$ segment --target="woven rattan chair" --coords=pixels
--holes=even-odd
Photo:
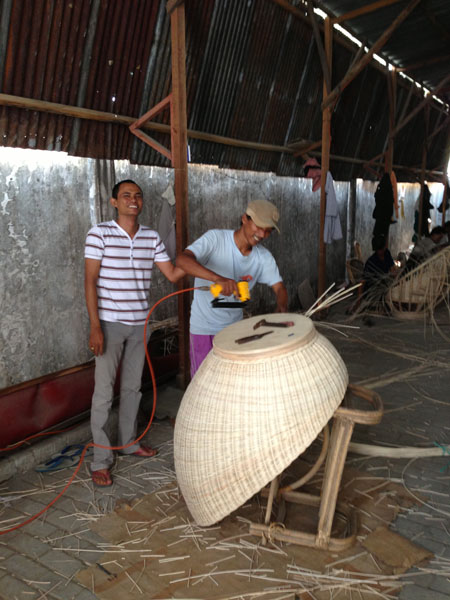
[[[449,296],[450,245],[435,254],[406,274],[400,274],[388,290],[386,296],[386,301],[393,315],[402,319],[415,319],[431,315],[438,304]]]

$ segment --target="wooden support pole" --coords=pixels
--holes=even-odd
[[[442,204],[442,226],[444,226],[446,221],[445,217],[448,204],[448,198],[447,194],[448,184],[448,174],[447,172],[450,159],[450,128],[449,128],[447,137],[446,150],[444,154],[445,157],[444,160],[442,182],[444,186]],[[448,233],[447,232],[447,236],[450,237]]]
[[[422,153],[422,160],[420,180],[421,187],[420,191],[419,204],[418,231],[418,236],[419,240],[422,236],[423,224],[423,212],[424,190],[424,185],[427,157],[427,152],[428,144],[427,140],[429,111],[427,109],[425,112],[425,132]],[[428,222],[426,230],[428,233]]]
[[[389,129],[387,150],[385,156],[385,172],[391,173],[393,166],[394,144],[394,137],[393,133],[395,126],[396,102],[396,72],[395,69],[388,72],[389,108]]]
[[[354,255],[355,230],[356,202],[356,181],[353,177],[349,183],[348,199],[347,204],[347,221],[346,252],[346,260],[350,260]]]
[[[320,203],[319,249],[318,282],[318,297],[326,290],[326,248],[324,240],[324,236],[326,205],[326,193],[325,189],[326,183],[326,179],[329,168],[330,156],[330,133],[332,109],[328,107],[323,110],[322,117],[322,145],[321,178]],[[331,19],[326,18],[324,24],[324,45],[327,63],[331,82],[332,66],[332,35],[333,31]],[[323,90],[323,95],[326,96],[326,82],[324,77]]]
[[[176,242],[177,254],[181,253],[187,245],[188,219],[188,184],[186,96],[185,11],[184,3],[176,3],[170,15],[171,23],[172,79],[172,113],[171,117],[172,161],[174,170],[176,207]],[[179,366],[178,383],[182,389],[186,388],[189,382],[189,312],[190,298],[188,294],[179,294],[178,299],[179,348]],[[184,277],[178,284],[179,290],[188,287],[188,278]]]
[[[324,109],[335,103],[336,100],[345,88],[363,69],[371,61],[374,54],[380,50],[391,36],[395,30],[407,17],[421,0],[413,0],[397,17],[388,28],[380,37],[361,60],[349,70],[342,80],[324,100],[322,104],[322,109]]]

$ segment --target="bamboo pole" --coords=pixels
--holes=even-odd
[[[326,206],[326,193],[325,188],[330,159],[330,132],[332,111],[330,107],[323,109],[322,120],[322,151],[321,174],[320,209],[319,244],[318,286],[318,297],[322,294],[325,289],[326,281],[326,249],[324,239],[324,233]],[[331,83],[332,65],[332,48],[333,30],[331,20],[327,17],[324,23],[324,45],[327,65]],[[323,90],[323,96],[326,97],[327,91],[327,85],[325,76],[324,75]]]

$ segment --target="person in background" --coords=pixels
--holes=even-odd
[[[446,221],[444,225],[444,228],[445,234],[442,239],[440,243],[443,247],[444,245],[446,246],[450,244],[450,221]]]
[[[272,254],[260,244],[269,237],[274,229],[278,230],[279,212],[273,204],[265,200],[256,200],[249,203],[245,212],[242,216],[240,228],[234,231],[215,229],[208,231],[183,251],[177,258],[176,264],[189,275],[195,277],[195,288],[213,283],[222,286],[222,295],[232,300],[234,295],[238,295],[237,281],[250,278],[249,285],[250,290],[258,281],[271,287],[275,295],[277,312],[286,312],[288,301],[287,291]],[[190,348],[191,378],[193,376],[212,347],[213,337],[225,327],[243,318],[243,311],[239,308],[214,308],[211,304],[211,294],[205,291],[195,290],[191,308],[190,327]]]
[[[154,263],[170,282],[175,282],[185,275],[183,271],[172,264],[158,233],[145,226],[139,224],[138,219],[143,207],[143,196],[141,188],[132,180],[124,180],[114,186],[110,203],[116,208],[116,219],[96,225],[88,232],[85,247],[85,294],[90,323],[89,347],[95,356],[95,385],[91,410],[91,426],[93,442],[106,448],[95,447],[91,466],[92,480],[95,486],[104,487],[112,485],[110,469],[114,459],[110,441],[105,429],[113,401],[113,392],[118,366],[121,360],[120,383],[120,401],[117,445],[126,446],[136,439],[138,409],[141,398],[140,388],[145,357],[144,326],[149,307],[148,296]],[[123,453],[145,458],[156,455],[155,449],[136,443],[124,449]]]
[[[411,252],[405,267],[406,271],[411,270],[430,257],[437,251],[442,248],[441,243],[446,232],[442,226],[437,226],[432,229],[429,235],[421,238],[415,245]]]
[[[395,264],[391,254],[387,246],[386,238],[382,235],[377,235],[372,240],[372,248],[374,252],[367,260],[364,266],[363,277],[364,281],[363,292],[366,296],[370,289],[373,296],[373,289],[375,286],[380,297],[390,281],[389,275],[395,275],[398,269]]]

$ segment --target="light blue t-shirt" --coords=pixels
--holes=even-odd
[[[249,275],[253,278],[249,282],[250,291],[258,282],[272,286],[282,281],[277,265],[271,253],[265,248],[261,246],[253,247],[251,253],[247,256],[242,255],[234,242],[234,230],[220,230],[216,229],[208,231],[186,248],[195,255],[197,261],[207,268],[224,277],[238,281]],[[190,332],[194,334],[207,335],[215,335],[225,327],[243,318],[243,309],[233,308],[229,309],[221,308],[213,308],[211,304],[213,297],[209,291],[195,290],[190,319]],[[198,278],[195,278],[194,286],[210,286],[213,282]],[[223,297],[228,301],[236,300],[235,296]]]

